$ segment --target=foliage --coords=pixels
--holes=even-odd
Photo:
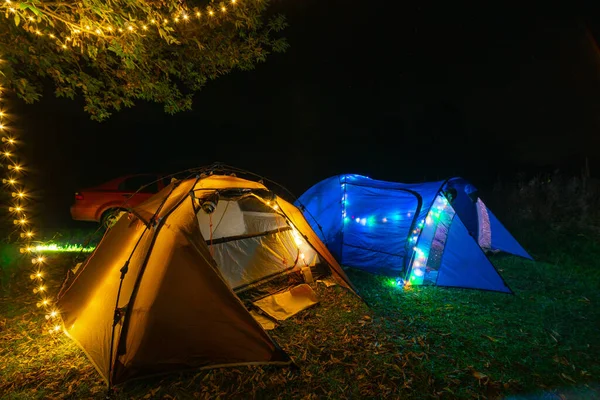
[[[263,62],[270,53],[286,51],[287,42],[277,34],[286,27],[284,16],[267,16],[268,0],[230,0],[218,3],[212,1],[207,5],[200,1],[160,0],[156,1],[118,0],[45,1],[41,0],[17,1],[8,0],[0,4],[0,9],[7,20],[0,27],[0,54],[4,62],[0,64],[0,83],[29,103],[39,100],[45,82],[53,82],[56,96],[72,98],[80,94],[85,100],[85,109],[93,119],[100,121],[110,117],[111,111],[133,106],[136,99],[162,103],[166,112],[174,113],[191,108],[193,95],[208,82],[236,69],[247,70],[254,68],[256,63]]]
[[[557,171],[551,174],[537,175],[529,178],[522,175],[514,182],[501,182],[496,185],[494,192],[490,197],[495,203],[493,209],[503,210],[506,217],[510,218],[515,225],[533,224],[550,226],[554,230],[567,233],[585,233],[600,234],[600,180],[592,178],[586,175],[577,176],[567,175]],[[516,209],[512,205],[517,205]]]

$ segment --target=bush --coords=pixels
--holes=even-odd
[[[498,182],[494,188],[493,200],[513,225],[523,223],[541,225],[560,232],[574,231],[581,233],[600,233],[600,180],[584,175],[580,176],[568,176],[557,171],[551,174],[541,174],[530,178],[520,175],[516,181],[509,183]]]

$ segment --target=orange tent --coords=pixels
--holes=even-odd
[[[93,254],[63,286],[58,302],[66,333],[77,342],[110,386],[130,379],[186,369],[255,364],[290,364],[291,360],[266,332],[256,312],[275,318],[316,303],[313,291],[301,286],[316,279],[334,279],[337,284],[355,290],[346,275],[296,207],[271,193],[260,183],[231,176],[210,175],[175,182],[143,204],[124,215],[107,233]]]

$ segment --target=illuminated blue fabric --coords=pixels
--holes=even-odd
[[[470,239],[467,229],[458,216],[455,216],[449,231],[442,259],[442,263],[438,273],[437,285],[443,286],[467,288],[487,290],[511,293],[511,291],[502,279],[483,251],[474,240]]]
[[[329,178],[318,183],[301,196],[296,203],[305,213],[307,220],[341,265],[349,265],[372,272],[398,274],[403,270],[408,236],[414,224],[424,219],[430,206],[443,182],[437,182],[422,184],[404,184],[374,180],[363,176],[346,174]],[[419,216],[414,214],[420,209]],[[343,214],[344,209],[346,214],[344,219]]]
[[[478,219],[476,207],[475,207],[473,202],[469,196],[474,190],[473,186],[464,180],[459,178],[449,179],[446,187],[452,187],[456,189],[457,195],[456,199],[453,201],[452,205],[470,234],[476,237],[478,230]]]
[[[457,193],[457,197],[452,205],[467,229],[470,235],[476,238],[478,231],[478,220],[477,211],[475,205],[469,196],[469,194],[477,190],[465,180],[461,178],[453,178],[448,181],[444,188],[451,187],[456,189]],[[495,216],[490,209],[486,207],[490,219],[492,242],[492,248],[498,250],[532,260],[533,259]]]
[[[412,245],[408,242],[418,224],[425,221],[435,199],[440,192],[454,187],[457,196],[451,204],[456,213],[448,233],[448,238],[444,246],[436,285],[465,287],[510,292],[477,242],[478,216],[473,198],[477,189],[461,178],[417,184],[406,184],[374,180],[363,176],[346,174],[328,178],[318,183],[305,192],[296,202],[313,228],[341,265],[359,268],[370,272],[396,276],[406,273],[413,253]],[[490,221],[492,233],[492,243],[494,248],[525,257],[530,257],[490,212]]]
[[[492,248],[498,250],[533,260],[533,259],[509,232],[488,208],[487,211],[489,216],[492,235]]]
[[[418,197],[408,192],[368,187],[351,184],[346,184],[347,197],[346,216],[342,232],[343,243],[341,257],[344,262],[350,265],[367,270],[380,270],[401,272],[403,268],[403,262],[406,252],[406,243],[413,219],[418,207]]]
[[[310,196],[306,196],[303,202],[296,201],[296,204],[303,212],[308,222],[319,237],[326,245],[331,253],[339,261],[341,259],[342,231],[342,206],[341,202],[342,190],[339,178],[337,176],[322,181],[310,188]]]

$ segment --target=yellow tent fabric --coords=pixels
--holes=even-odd
[[[284,213],[291,221],[298,230],[303,234],[305,238],[328,263],[334,272],[336,280],[342,285],[351,289],[356,292],[358,292],[338,263],[322,241],[318,237],[316,233],[312,229],[302,213],[299,209],[290,203],[282,199],[277,199],[277,203],[281,208]]]
[[[266,189],[262,184],[235,177],[218,175],[173,183],[127,215],[122,217],[103,239],[95,251],[59,295],[58,304],[67,334],[80,345],[105,380],[114,385],[131,379],[185,369],[260,363],[290,364],[290,359],[268,335],[224,280],[201,232],[191,194],[231,188]],[[279,199],[278,204],[290,221],[334,271],[337,279],[352,288],[350,281],[305,220],[301,212],[288,202]]]

